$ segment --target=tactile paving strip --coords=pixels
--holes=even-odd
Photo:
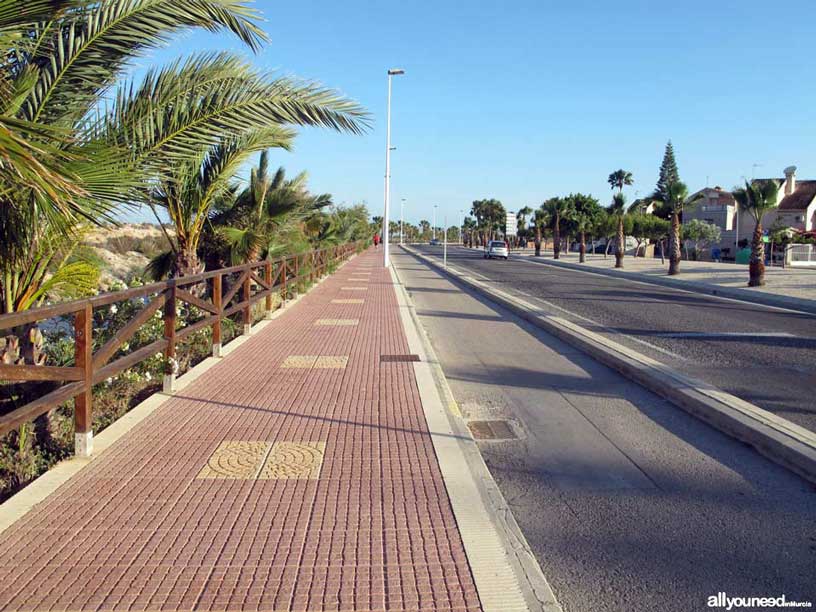
[[[320,441],[316,442],[279,442],[274,444],[265,463],[258,476],[259,480],[274,479],[315,479],[319,477],[323,461],[325,449],[325,442]]]
[[[365,303],[363,299],[334,299],[330,302],[336,304],[361,304]]]
[[[359,324],[359,319],[319,319],[315,321],[315,325],[320,326],[355,326]]]
[[[348,362],[348,356],[321,356],[317,358],[314,367],[316,369],[345,369]]]
[[[205,466],[198,474],[197,479],[251,479],[255,477],[269,447],[268,443],[256,441],[223,441],[210,457]]]
[[[357,287],[345,286],[340,288],[342,289],[340,290],[349,291],[365,291],[368,289],[365,287]]]
[[[319,357],[315,355],[289,355],[284,361],[281,366],[283,368],[312,368]]]

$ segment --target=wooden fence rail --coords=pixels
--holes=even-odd
[[[222,321],[239,312],[245,335],[250,330],[252,305],[265,299],[266,317],[272,312],[274,295],[279,295],[282,307],[287,299],[298,294],[307,279],[311,284],[327,273],[331,265],[346,260],[361,247],[361,243],[351,243],[283,258],[229,267],[84,299],[8,314],[0,315],[0,331],[12,329],[29,329],[40,321],[61,317],[72,317],[74,333],[74,365],[69,367],[23,364],[0,364],[0,383],[30,381],[63,383],[64,384],[19,408],[0,416],[0,436],[70,400],[74,400],[75,448],[78,456],[89,456],[92,451],[92,387],[160,352],[165,358],[164,391],[171,391],[175,380],[174,362],[177,342],[207,327],[212,329],[212,355],[221,357]],[[127,300],[142,300],[142,308],[103,345],[93,350],[93,310]],[[162,314],[164,333],[161,339],[114,359],[123,347],[157,312]],[[179,302],[194,306],[207,314],[203,319],[179,328],[177,309]]]

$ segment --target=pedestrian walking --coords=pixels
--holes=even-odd
[[[373,236],[373,241],[375,248],[378,248],[380,243],[380,238],[379,233],[375,233],[374,238]]]

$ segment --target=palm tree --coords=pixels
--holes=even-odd
[[[741,210],[751,215],[756,222],[752,240],[752,251],[749,266],[749,287],[761,286],[765,284],[765,260],[762,220],[765,213],[777,204],[778,188],[774,181],[760,181],[746,182],[744,187],[735,190],[733,194]]]
[[[473,235],[477,228],[476,221],[471,217],[465,217],[463,224],[463,234],[467,236],[467,245],[472,248],[473,245]]]
[[[668,185],[666,196],[666,200],[664,204],[670,213],[670,232],[669,255],[669,275],[676,275],[680,273],[681,248],[681,216],[686,206],[692,206],[704,196],[700,193],[693,198],[689,199],[688,189],[684,183],[680,181],[676,181]]]
[[[579,255],[579,262],[584,263],[586,259],[586,234],[594,230],[601,208],[599,202],[591,196],[577,193],[568,196],[573,212],[572,220],[579,235],[580,242]]]
[[[431,231],[431,225],[429,221],[423,219],[419,223],[421,229],[421,233],[420,240],[426,240],[428,235],[430,235]]]
[[[623,187],[634,184],[632,173],[621,169],[618,170],[613,172],[609,176],[607,180],[613,190],[617,188],[621,194],[622,193]]]
[[[624,268],[623,261],[625,253],[624,215],[626,214],[626,199],[624,194],[620,191],[613,195],[613,201],[608,209],[610,214],[617,220],[616,247],[615,253],[616,261],[615,268]]]
[[[155,189],[148,201],[165,207],[176,230],[176,260],[172,270],[179,276],[202,270],[197,249],[205,221],[217,199],[225,195],[237,169],[250,155],[271,147],[288,148],[295,133],[281,124],[321,126],[359,134],[367,124],[367,117],[356,104],[313,84],[286,79],[274,79],[256,70],[231,53],[197,55],[184,62],[176,62],[160,71],[150,71],[141,86],[120,91],[116,104],[107,116],[109,137],[122,145],[135,144],[133,162],[156,176],[160,187],[157,198]],[[210,160],[216,161],[207,174],[195,173],[209,167]],[[201,141],[216,142],[203,148]],[[258,206],[259,219],[264,210]],[[244,245],[251,248],[255,241]]]
[[[209,148],[198,158],[191,158],[163,172],[156,187],[151,191],[151,205],[163,209],[175,229],[174,237],[170,239],[172,255],[164,254],[154,259],[148,267],[149,274],[154,278],[163,278],[168,272],[175,276],[193,275],[203,271],[204,266],[199,257],[199,244],[207,221],[216,202],[222,198],[231,196],[232,184],[240,168],[253,154],[274,146],[287,147],[295,134],[283,128],[265,128],[239,136],[225,139]]]
[[[239,0],[209,0],[186,4],[171,0],[103,0],[95,3],[82,0],[0,0],[0,44],[6,60],[0,67],[0,211],[0,305],[4,312],[23,310],[39,303],[49,294],[93,287],[97,272],[93,264],[78,257],[76,247],[87,224],[103,224],[122,201],[135,201],[134,187],[149,179],[142,168],[128,161],[136,150],[135,143],[121,143],[106,137],[105,121],[97,121],[104,92],[114,85],[131,59],[166,41],[175,32],[195,26],[215,31],[230,31],[254,50],[266,39],[256,22],[259,15]]]
[[[542,233],[542,229],[550,223],[549,213],[542,206],[535,210],[533,214],[533,221],[535,228],[535,255],[539,257],[541,253]]]
[[[333,205],[330,194],[312,195],[307,188],[308,173],[303,172],[288,180],[284,168],[280,167],[270,180],[268,173],[268,151],[261,154],[258,168],[254,169],[254,182],[251,174],[250,186],[239,195],[233,207],[212,217],[212,226],[227,240],[228,260],[232,265],[271,257],[284,251],[290,242],[304,242],[297,237],[308,237],[313,246],[341,241],[345,231],[332,217],[322,211]]]
[[[529,216],[533,213],[533,207],[525,206],[518,210],[517,215],[518,229],[520,234],[526,235],[527,227],[527,220]]]
[[[568,199],[555,197],[543,202],[542,207],[551,221],[553,232],[553,239],[554,259],[559,259],[561,248],[560,231],[562,222],[570,218],[573,212],[571,203]]]

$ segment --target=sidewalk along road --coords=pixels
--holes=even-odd
[[[482,608],[423,410],[412,363],[403,359],[410,352],[390,274],[376,252],[370,251],[347,264],[161,406],[0,535],[0,612],[168,611],[316,612],[323,610],[433,610],[476,612]]]
[[[788,599],[816,599],[813,570],[816,559],[816,493],[813,486],[597,362],[477,295],[471,294],[408,254],[395,253],[394,264],[426,330],[460,411],[478,433],[486,430],[474,421],[507,421],[507,428],[491,427],[493,432],[517,437],[502,441],[483,439],[478,443],[489,467],[565,612],[643,612],[656,610],[675,612],[706,610],[708,597],[724,591],[730,595],[787,595]]]
[[[816,432],[816,316],[632,281],[548,266],[522,257],[508,260],[485,260],[479,252],[460,248],[448,250],[448,264],[493,286],[518,295],[544,309],[668,365],[679,372],[700,379],[810,430]],[[441,250],[431,247],[414,247],[426,255],[442,257]]]

